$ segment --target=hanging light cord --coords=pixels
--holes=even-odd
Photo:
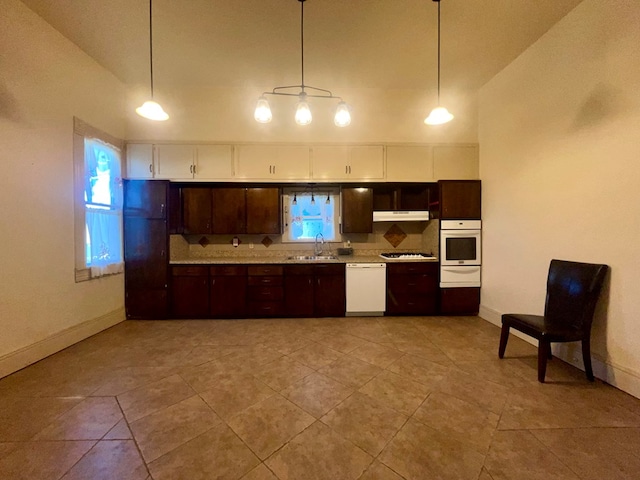
[[[154,97],[153,72],[153,43],[152,38],[153,38],[152,15],[152,1],[154,0],[149,0],[150,5],[149,10],[150,14],[149,18],[150,46],[150,74],[151,96],[152,101]]]
[[[303,93],[305,86],[304,83],[304,0],[299,0],[301,4],[301,19],[300,23],[301,49],[301,89]]]
[[[440,51],[441,47],[440,46],[441,42],[440,37],[440,0],[436,0],[438,5],[438,30],[437,47],[438,51],[437,62],[437,69],[438,79],[437,83],[438,91],[438,106],[440,106],[440,63],[441,55]]]

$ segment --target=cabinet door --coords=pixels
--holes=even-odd
[[[384,146],[352,146],[350,149],[349,174],[348,178],[351,180],[380,180],[384,179]]]
[[[246,189],[242,188],[228,187],[230,188],[213,188],[212,193],[212,233],[217,234],[239,234],[246,233],[246,199],[245,195]]]
[[[246,234],[281,234],[281,229],[280,188],[246,188]]]
[[[369,233],[373,232],[373,188],[341,188],[342,223],[341,228],[342,233]]]
[[[315,146],[311,148],[312,164],[312,178],[316,180],[339,180],[348,178],[349,157],[350,147],[346,146]]]
[[[461,181],[448,180],[439,182],[440,207],[440,215],[441,219],[481,219],[481,183],[479,180]]]
[[[237,146],[235,177],[240,179],[273,180],[309,180],[309,148],[301,146],[252,145]]]
[[[191,145],[155,145],[155,178],[178,180],[187,180],[193,178],[195,148]]]
[[[168,263],[167,259],[168,247],[166,220],[160,219],[148,219],[140,217],[125,217],[124,222],[125,285],[127,289],[142,288],[153,289],[166,288],[167,284]]]
[[[171,310],[173,318],[203,318],[209,316],[209,279],[207,267],[172,267],[171,300]],[[186,270],[184,273],[180,270]],[[201,274],[199,270],[203,271]]]
[[[124,191],[123,214],[126,216],[137,216],[145,218],[166,218],[167,212],[168,194],[169,182],[157,180],[132,180],[124,179]]]
[[[428,146],[387,146],[386,151],[386,180],[390,182],[430,182],[434,181],[433,168],[433,156],[432,147]]]
[[[341,275],[316,275],[316,283],[314,293],[314,306],[315,316],[320,317],[341,317],[345,316],[346,308],[345,279],[344,273]]]
[[[212,276],[210,279],[210,312],[212,317],[221,318],[237,318],[246,316],[246,303],[247,277],[243,275],[226,275],[224,276]]]
[[[479,167],[478,146],[435,146],[433,149],[433,163],[434,179],[438,180],[451,179],[479,179]]]
[[[125,303],[126,315],[128,319],[162,319],[167,318],[168,306],[167,288],[159,289],[127,289],[125,295]]]
[[[313,317],[314,313],[314,286],[313,265],[287,265],[284,272],[285,314],[291,317]]]
[[[126,148],[127,174],[127,178],[136,179],[148,179],[153,178],[154,169],[153,166],[153,144],[127,144]]]
[[[185,187],[182,189],[183,209],[183,232],[186,234],[208,234],[212,233],[211,225],[212,219],[212,189],[205,187]]]
[[[233,176],[233,157],[232,152],[233,150],[231,145],[198,145],[196,148],[196,154],[194,166],[194,178],[201,180],[230,180]]]

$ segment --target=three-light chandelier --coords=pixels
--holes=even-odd
[[[307,85],[304,82],[304,4],[305,0],[298,0],[301,5],[300,39],[301,43],[301,81],[300,85],[281,86],[273,88],[272,91],[263,93],[258,100],[254,115],[255,120],[260,123],[269,123],[272,119],[272,114],[267,95],[294,96],[299,98],[295,115],[295,122],[299,125],[307,125],[311,123],[312,119],[311,111],[306,98],[312,98],[335,99],[339,100],[334,118],[334,124],[339,127],[347,127],[351,122],[350,107],[343,101],[341,97],[335,96],[328,90]],[[297,93],[291,90],[299,90]]]

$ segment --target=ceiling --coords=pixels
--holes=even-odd
[[[263,89],[300,83],[300,3],[295,0],[154,0],[153,7],[154,79],[156,88],[240,87],[259,84]],[[336,90],[342,88],[425,89],[437,85],[437,3],[430,0],[307,0],[304,4],[305,39],[305,84]],[[578,4],[582,0],[441,0],[442,35],[442,90],[451,89],[474,91],[500,71]],[[149,1],[143,0],[21,0],[29,7],[128,86],[141,86],[149,83]]]

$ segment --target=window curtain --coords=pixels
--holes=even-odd
[[[93,138],[85,138],[84,198],[85,202],[85,227],[86,238],[85,247],[87,268],[91,268],[91,278],[111,274],[124,272],[122,229],[122,186],[120,153],[118,149],[112,146]]]

